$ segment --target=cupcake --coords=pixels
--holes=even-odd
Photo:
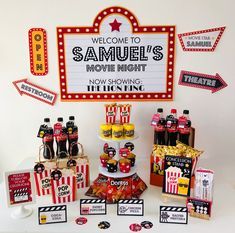
[[[110,158],[107,162],[107,167],[106,165],[108,172],[114,173],[115,172],[117,172],[117,164],[118,164],[117,160],[111,159]]]
[[[112,125],[110,124],[101,124],[100,127],[100,136],[103,138],[111,138],[112,136]]]
[[[123,126],[124,130],[124,136],[126,139],[130,139],[134,137],[134,132],[135,128],[134,124],[129,123],[125,123]]]
[[[131,161],[128,159],[120,159],[119,162],[119,168],[121,172],[125,173],[129,173],[131,168]]]
[[[136,155],[132,153],[131,153],[127,156],[127,160],[128,158],[131,162],[131,166],[132,168],[135,164],[135,161]]]
[[[117,124],[116,124],[112,126],[112,139],[115,140],[119,140],[123,139],[123,125]]]
[[[109,154],[104,153],[100,155],[100,160],[102,167],[106,167],[107,163],[107,161],[111,158],[107,155]]]

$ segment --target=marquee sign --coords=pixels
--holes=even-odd
[[[100,12],[96,17],[92,26],[70,27],[57,27],[59,69],[61,101],[121,101],[125,100],[138,101],[173,100],[173,94],[174,61],[175,41],[175,26],[140,26],[135,16],[128,10],[121,7],[110,7]]]

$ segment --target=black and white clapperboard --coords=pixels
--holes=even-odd
[[[106,215],[107,210],[106,201],[107,200],[97,199],[81,199],[80,202],[80,215]]]
[[[65,205],[59,205],[57,206],[52,206],[38,207],[38,217],[39,223],[40,225],[45,224],[60,223],[67,222],[67,206]]]
[[[143,216],[144,214],[144,200],[142,199],[135,200],[131,199],[130,200],[124,199],[117,201],[117,215],[124,216]]]
[[[160,206],[160,223],[166,223],[183,224],[187,224],[188,222],[188,212],[186,207],[168,206]]]
[[[20,188],[22,189],[18,189],[14,190],[14,202],[17,203],[23,201],[27,201],[29,199],[28,188]]]

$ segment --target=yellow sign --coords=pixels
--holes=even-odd
[[[30,59],[30,69],[32,74],[35,75],[46,75],[48,72],[48,68],[47,49],[47,43],[46,32],[44,29],[40,28],[33,28],[29,30],[29,39]]]

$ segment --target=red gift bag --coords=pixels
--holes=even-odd
[[[57,168],[53,171],[51,173],[51,180],[52,196],[52,200],[54,204],[70,202],[72,202],[76,200],[76,178],[75,173],[72,168],[67,168],[59,169],[58,166],[58,162],[57,164]]]
[[[49,161],[43,161],[42,163],[40,156],[41,158],[41,151],[46,147],[47,147],[51,155],[50,147],[46,145],[41,145],[39,148],[39,160],[35,166],[34,167],[34,176],[36,187],[36,192],[38,196],[41,196],[51,194],[51,185],[50,181],[51,169],[53,168],[53,164],[55,168],[55,160],[54,162],[51,158]]]

